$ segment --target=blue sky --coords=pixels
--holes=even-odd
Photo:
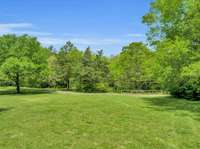
[[[70,40],[78,47],[82,50],[89,46],[95,51],[99,49],[103,49],[105,54],[109,55],[118,54],[121,50],[122,46],[134,41],[146,41],[145,34],[147,30],[146,26],[141,23],[141,18],[149,9],[149,5],[152,0],[1,0],[0,11],[0,34],[14,33],[19,35],[26,33],[38,37],[38,39],[44,46],[53,45],[57,48],[63,45],[66,41]]]

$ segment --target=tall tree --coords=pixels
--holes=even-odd
[[[149,40],[151,43],[155,43],[156,41],[160,41],[160,39],[169,39],[174,40],[177,36],[183,38],[184,40],[188,40],[192,41],[190,43],[193,48],[199,48],[200,38],[200,31],[199,27],[200,23],[200,1],[196,0],[156,0],[151,3],[151,8],[149,12],[143,18],[143,22],[147,24],[149,26],[149,30],[148,34]]]
[[[96,77],[96,90],[99,91],[103,92],[104,90],[104,92],[109,90],[110,81],[109,79],[110,75],[109,68],[109,63],[108,58],[103,55],[103,50],[98,50],[94,60],[94,65]]]
[[[15,82],[17,90],[17,93],[20,93],[20,88],[22,81],[28,80],[31,79],[37,80],[37,79],[41,78],[42,74],[43,71],[46,70],[47,66],[47,62],[48,54],[49,53],[48,49],[42,47],[36,38],[28,36],[28,35],[19,36],[11,35],[7,35],[0,37],[0,53],[4,53],[1,57],[0,59],[1,63],[1,71],[11,80]]]
[[[58,73],[60,79],[59,84],[62,86],[67,88],[68,90],[70,87],[70,79],[72,75],[72,62],[73,64],[74,60],[78,60],[75,58],[75,59],[71,57],[72,53],[76,52],[79,53],[76,47],[69,41],[60,49],[60,50],[57,56],[58,66],[59,64],[59,69],[57,73]],[[79,59],[81,58],[79,57],[78,57]]]
[[[186,68],[191,68],[189,69],[192,73],[196,67],[189,67],[192,65],[200,61],[200,11],[200,1],[190,0],[156,0],[151,3],[151,8],[149,12],[143,18],[143,22],[149,26],[148,38],[151,44],[155,46],[157,58],[158,60],[156,64],[159,66],[157,69],[159,73],[158,78],[162,83],[162,85],[174,95],[181,96],[186,96],[187,91],[183,91],[182,85],[191,82],[184,80],[186,78],[181,76]],[[191,80],[194,80],[198,78],[191,74]],[[198,80],[192,82],[198,85]],[[191,88],[187,88],[189,96],[190,89]],[[198,95],[194,94],[194,99]]]
[[[80,82],[79,89],[82,91],[87,92],[91,92],[95,91],[96,87],[96,85],[97,77],[95,73],[94,62],[94,57],[90,48],[89,46],[84,52],[82,60],[82,67],[79,74],[79,78]]]
[[[116,76],[113,78],[117,79],[117,83],[116,81],[118,87],[125,90],[137,89],[145,89],[145,82],[148,81],[146,77],[145,68],[146,70],[145,62],[150,58],[151,54],[150,50],[142,43],[141,43],[135,42],[137,43],[132,43],[129,45],[123,48],[122,52],[115,58],[111,64],[111,69],[112,75]]]

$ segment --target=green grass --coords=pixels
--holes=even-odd
[[[136,149],[186,149],[190,148],[195,149],[200,149],[200,102],[175,99],[171,97],[155,95],[129,95],[107,94],[85,94],[56,92],[46,93],[42,92],[39,94],[35,94],[13,95],[15,94],[0,95],[0,149]]]

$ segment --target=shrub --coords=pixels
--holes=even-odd
[[[195,63],[194,63],[187,67],[184,67],[181,74],[180,88],[179,88],[178,92],[181,97],[192,99],[196,99],[200,100],[200,61]]]

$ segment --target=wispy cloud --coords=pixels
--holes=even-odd
[[[46,46],[50,45],[59,46],[63,46],[66,41],[70,41],[75,44],[77,45],[84,46],[103,46],[124,45],[129,43],[133,40],[129,38],[124,38],[127,37],[132,37],[130,38],[136,37],[140,39],[139,37],[145,37],[145,35],[143,34],[128,34],[124,36],[121,38],[98,37],[94,37],[76,34],[68,33],[63,33],[60,35],[56,37],[54,34],[47,32],[42,32],[38,31],[38,27],[36,31],[35,25],[34,25],[31,23],[13,23],[1,24],[0,22],[0,35],[7,34],[11,34],[11,33],[19,35],[26,34],[34,36],[36,36],[41,43]],[[54,37],[52,36],[53,34],[54,36]]]
[[[28,28],[33,27],[33,24],[29,23],[9,23],[5,24],[0,24],[0,28],[7,28],[11,29],[20,28]]]
[[[87,46],[92,45],[118,45],[125,44],[131,41],[122,39],[108,38],[59,38],[45,37],[41,37],[39,38],[38,38],[40,42],[46,45],[63,45],[66,41],[70,41],[75,44],[80,45],[89,45]]]
[[[24,34],[28,34],[34,36],[48,36],[52,35],[52,33],[44,32],[35,31],[32,29],[35,29],[35,26],[33,24],[29,23],[13,23],[1,24],[0,22],[0,35],[5,34],[15,34],[19,35]]]
[[[12,33],[16,30],[19,29],[23,29],[32,28],[33,26],[33,24],[29,23],[10,23],[4,24],[0,23],[0,34]]]
[[[22,31],[14,31],[14,33],[19,34],[26,34],[34,36],[50,36],[54,34],[47,32],[31,31],[25,30],[24,30]]]
[[[76,44],[89,45],[106,45],[121,44],[126,42],[128,41],[120,39],[112,38],[74,38],[70,40]]]
[[[135,33],[132,34],[128,34],[124,36],[129,37],[136,38],[145,37],[145,34],[138,34],[140,33],[134,34]]]
[[[57,46],[62,45],[67,41],[69,40],[60,38],[46,37],[38,37],[38,39],[42,44],[47,45],[53,45]]]

